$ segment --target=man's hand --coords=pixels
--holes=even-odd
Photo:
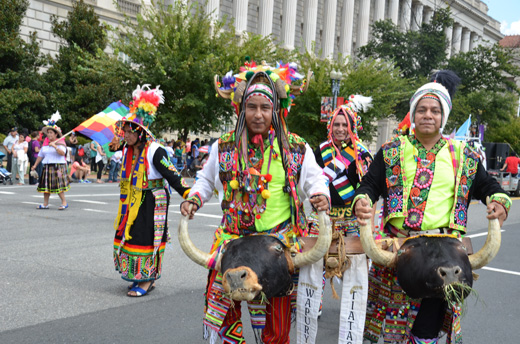
[[[500,204],[496,202],[490,202],[487,206],[487,210],[488,216],[487,214],[487,219],[491,220],[492,219],[498,219],[501,227],[507,216],[507,214],[504,207]]]
[[[327,197],[321,195],[319,196],[315,196],[310,198],[310,202],[314,208],[318,211],[326,211],[327,214],[329,214],[329,203]]]
[[[357,220],[360,225],[367,225],[367,220],[369,220],[373,215],[372,207],[370,205],[369,201],[365,198],[359,198],[356,202],[354,207],[355,213]]]
[[[184,217],[185,216],[189,214],[189,218],[190,220],[194,218],[195,213],[198,209],[198,207],[194,204],[193,203],[188,201],[184,201],[181,205],[180,207],[181,213]]]

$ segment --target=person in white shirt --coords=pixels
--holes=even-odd
[[[25,185],[24,178],[27,170],[28,156],[27,157],[28,144],[25,140],[25,135],[21,133],[18,137],[18,139],[12,146],[12,172],[15,177],[18,173],[18,185]]]
[[[12,148],[13,144],[17,141],[18,141],[18,135],[17,128],[13,126],[10,131],[9,135],[7,135],[3,142],[3,145],[6,151],[7,155],[7,164],[6,169],[10,172],[12,172],[12,154],[13,156]]]
[[[61,129],[51,120],[47,121],[47,125],[41,130],[48,137],[48,144],[44,144],[38,155],[37,159],[31,170],[35,170],[37,166],[41,163],[43,164],[43,171],[37,188],[38,192],[44,193],[44,203],[39,205],[36,209],[49,209],[49,199],[51,193],[58,194],[61,200],[60,211],[69,208],[64,193],[70,189],[69,179],[67,175],[66,158],[66,145],[64,139],[59,139],[62,135]]]
[[[121,150],[117,150],[112,156],[110,160],[109,171],[109,176],[108,181],[109,183],[116,182],[118,178],[120,169],[121,168],[122,152]]]

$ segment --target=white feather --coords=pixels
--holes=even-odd
[[[51,116],[50,121],[54,121],[54,123],[55,123],[61,119],[61,115],[60,115],[59,111],[57,111]]]
[[[367,97],[360,95],[353,95],[355,96],[349,98],[349,101],[351,104],[352,109],[356,112],[360,112],[361,111],[366,112],[373,106],[372,103],[372,97]]]

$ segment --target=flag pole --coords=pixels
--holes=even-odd
[[[60,140],[65,138],[67,136],[74,132],[74,130],[72,130],[70,131],[61,137],[49,143],[49,145],[52,143],[54,143]]]

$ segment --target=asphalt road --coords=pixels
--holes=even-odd
[[[180,195],[173,195],[169,213],[169,224],[173,239],[166,251],[162,277],[153,292],[142,298],[126,297],[127,285],[114,270],[112,257],[113,221],[117,210],[118,188],[116,184],[72,184],[71,190],[66,193],[69,209],[58,211],[59,198],[52,196],[49,210],[36,210],[43,198],[33,186],[0,186],[0,343],[201,343],[203,298],[207,271],[189,260],[181,250],[177,240]],[[503,228],[501,251],[488,267],[478,271],[480,277],[474,286],[479,295],[478,299],[472,296],[467,300],[468,308],[462,322],[464,343],[519,343],[520,274],[518,244],[520,240],[520,222],[519,201],[515,200],[508,220]],[[195,220],[191,221],[190,235],[199,248],[210,248],[213,232],[220,221],[220,208],[215,199],[201,209]],[[318,343],[337,343],[340,303],[331,297],[330,286],[327,285],[324,304],[324,312],[319,322]],[[484,205],[476,204],[470,207],[469,234],[473,236],[473,245],[476,250],[483,245],[487,228]],[[248,319],[244,315],[245,335],[249,344],[254,342]]]

